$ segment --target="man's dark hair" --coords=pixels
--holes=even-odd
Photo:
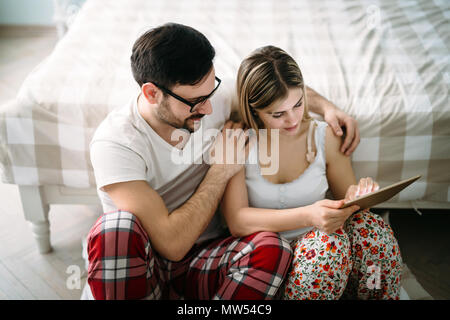
[[[215,55],[215,50],[204,35],[191,27],[174,23],[168,23],[145,32],[137,39],[133,46],[131,58],[131,64],[133,75],[139,86],[147,82],[155,83],[170,90],[174,85],[194,85],[200,82],[213,66],[212,61]]]

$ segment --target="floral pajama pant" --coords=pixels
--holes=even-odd
[[[370,212],[359,211],[346,220],[344,227],[331,234],[327,234],[315,229],[291,243],[294,253],[291,268],[286,281],[280,291],[281,298],[288,300],[323,299],[329,300],[342,299],[399,299],[402,268],[402,259],[397,241],[390,226],[384,222],[381,217]]]

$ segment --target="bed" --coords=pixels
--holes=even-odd
[[[14,101],[0,107],[0,176],[2,182],[19,186],[25,217],[30,223],[41,253],[51,251],[48,211],[51,204],[99,204],[88,148],[90,140],[97,126],[111,110],[124,104],[138,89],[132,77],[129,60],[132,44],[139,35],[149,28],[169,21],[187,24],[204,33],[216,49],[216,74],[225,79],[234,79],[241,60],[257,47],[270,44],[283,48],[295,58],[300,66],[307,84],[358,120],[361,132],[361,143],[351,158],[357,178],[371,176],[382,186],[419,174],[423,175],[420,180],[380,207],[387,208],[450,208],[450,109],[448,95],[450,80],[449,60],[450,32],[450,2],[445,0],[424,1],[296,1],[257,0],[251,1],[227,0],[206,1],[146,0],[88,0],[81,9],[69,30],[56,46],[53,52],[29,74]]]

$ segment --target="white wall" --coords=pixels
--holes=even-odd
[[[53,25],[53,0],[0,0],[0,24],[25,25]]]

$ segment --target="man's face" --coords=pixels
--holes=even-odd
[[[163,98],[156,110],[156,112],[160,120],[173,127],[179,129],[185,129],[192,133],[200,127],[200,121],[203,116],[208,115],[212,113],[212,107],[209,99],[195,106],[192,114],[190,111],[190,106],[167,94]],[[191,102],[199,99],[199,98],[208,96],[215,89],[215,73],[213,67],[210,72],[196,85],[176,85],[170,90],[177,95]]]

